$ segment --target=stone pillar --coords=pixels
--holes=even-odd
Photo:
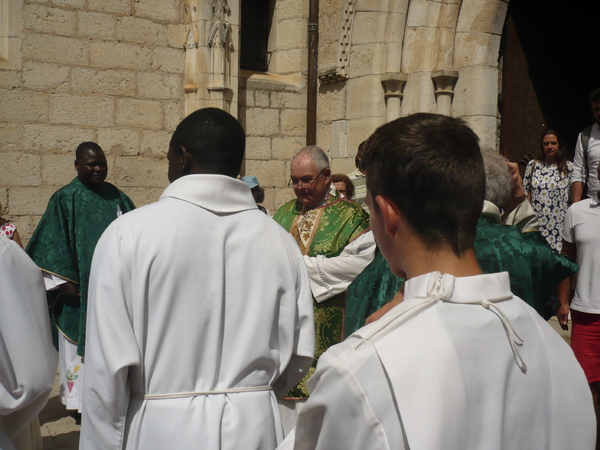
[[[437,107],[437,113],[442,115],[451,116],[452,99],[454,94],[454,87],[455,83],[458,78],[458,71],[441,70],[432,73],[431,77],[434,83]]]
[[[403,96],[402,91],[407,79],[406,75],[394,73],[382,75],[381,81],[384,88],[387,108],[386,113],[386,123],[401,117],[400,116],[402,97]]]

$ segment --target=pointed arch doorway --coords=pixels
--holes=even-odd
[[[590,91],[600,86],[600,58],[595,30],[600,16],[600,2],[577,0],[566,2],[562,0],[511,0],[502,39],[501,55],[502,73],[502,93],[500,99],[501,127],[500,140],[501,152],[512,161],[519,161],[522,156],[538,148],[541,134],[545,127],[552,127],[562,135],[569,151],[573,152],[578,133],[594,121],[586,98]]]

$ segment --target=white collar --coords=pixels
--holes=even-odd
[[[512,299],[513,295],[510,289],[510,280],[507,272],[496,273],[465,277],[456,277],[438,272],[432,272],[406,280],[404,294],[405,300],[385,315],[370,328],[365,327],[367,333],[356,332],[366,339],[377,339],[377,335],[383,336],[395,328],[391,324],[397,320],[402,320],[402,316],[409,317],[430,306],[440,301],[458,304],[468,304],[479,305],[496,315],[503,324],[509,344],[513,352],[515,362],[524,374],[527,370],[527,366],[520,354],[519,349],[524,343],[514,329],[509,319],[495,303]]]
[[[434,296],[443,301],[454,303],[480,303],[485,300],[495,302],[511,299],[513,295],[510,289],[510,280],[507,272],[496,273],[465,277],[455,277],[449,274],[442,274],[438,272],[433,272],[412,278],[406,281],[405,288],[405,298],[429,298]]]
[[[513,298],[510,286],[510,280],[508,272],[504,272],[465,277],[455,277],[449,274],[442,274],[436,271],[418,276],[407,280],[404,285],[404,301],[393,308],[379,320],[362,328],[355,333],[365,339],[370,339],[381,333],[385,334],[394,328],[391,324],[412,310],[419,311],[438,301],[467,304],[481,304],[485,302],[497,302]]]
[[[482,216],[500,224],[501,222],[501,211],[496,205],[491,202],[484,200],[482,212]]]
[[[194,174],[180,177],[169,185],[161,195],[161,199],[170,197],[182,200],[199,206],[210,211],[217,213],[231,213],[258,208],[252,196],[250,188],[244,182],[225,175],[205,174]]]

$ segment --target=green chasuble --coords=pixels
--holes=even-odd
[[[104,183],[101,189],[94,191],[85,186],[76,177],[71,183],[58,190],[50,199],[45,213],[38,225],[26,249],[27,253],[42,270],[79,285],[80,301],[76,303],[61,302],[60,295],[51,307],[51,316],[57,327],[67,338],[78,345],[77,354],[84,357],[87,292],[93,252],[100,237],[111,222],[120,214],[135,209],[133,202],[122,192],[110,183]]]
[[[336,194],[328,194],[325,204],[321,206],[308,211],[302,211],[302,205],[298,200],[293,200],[280,207],[273,218],[289,232],[296,240],[303,254],[313,257],[319,255],[327,257],[334,257],[339,255],[347,245],[369,229],[369,221],[368,214],[357,204]],[[329,347],[343,341],[343,327],[345,292],[318,303],[313,298],[316,339],[315,359],[306,377],[288,394],[287,398],[308,398],[308,391],[306,384],[307,380],[314,372],[318,358]]]
[[[492,273],[506,271],[509,275],[512,292],[530,305],[547,320],[556,312],[550,300],[555,292],[560,282],[578,270],[578,265],[568,257],[555,253],[538,231],[521,233],[518,227],[513,225],[503,225],[485,217],[481,217],[478,222],[474,246],[475,255],[483,273]],[[362,327],[367,317],[390,301],[402,285],[403,280],[393,275],[379,250],[373,262],[357,277],[347,290],[346,316],[346,337]]]
[[[366,319],[372,314],[381,308],[392,300],[394,296],[400,289],[404,283],[403,279],[394,275],[378,247],[374,259],[348,287],[347,292],[345,326],[345,337],[349,336],[364,325]]]
[[[530,305],[547,320],[556,312],[550,300],[556,292],[559,283],[567,277],[575,273],[578,269],[577,263],[565,256],[554,252],[540,233],[536,231],[521,233],[517,227],[512,225],[501,225],[486,217],[481,217],[478,223],[474,249],[478,262],[484,273],[491,273],[505,271],[509,273],[511,288],[512,292]]]

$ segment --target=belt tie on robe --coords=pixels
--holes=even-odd
[[[211,395],[219,395],[235,393],[253,392],[264,391],[268,391],[274,389],[269,384],[264,386],[257,386],[233,388],[215,391],[184,392],[180,393],[158,394],[143,394],[135,392],[131,392],[130,397],[137,399],[149,400],[166,399],[172,399],[193,397]]]

